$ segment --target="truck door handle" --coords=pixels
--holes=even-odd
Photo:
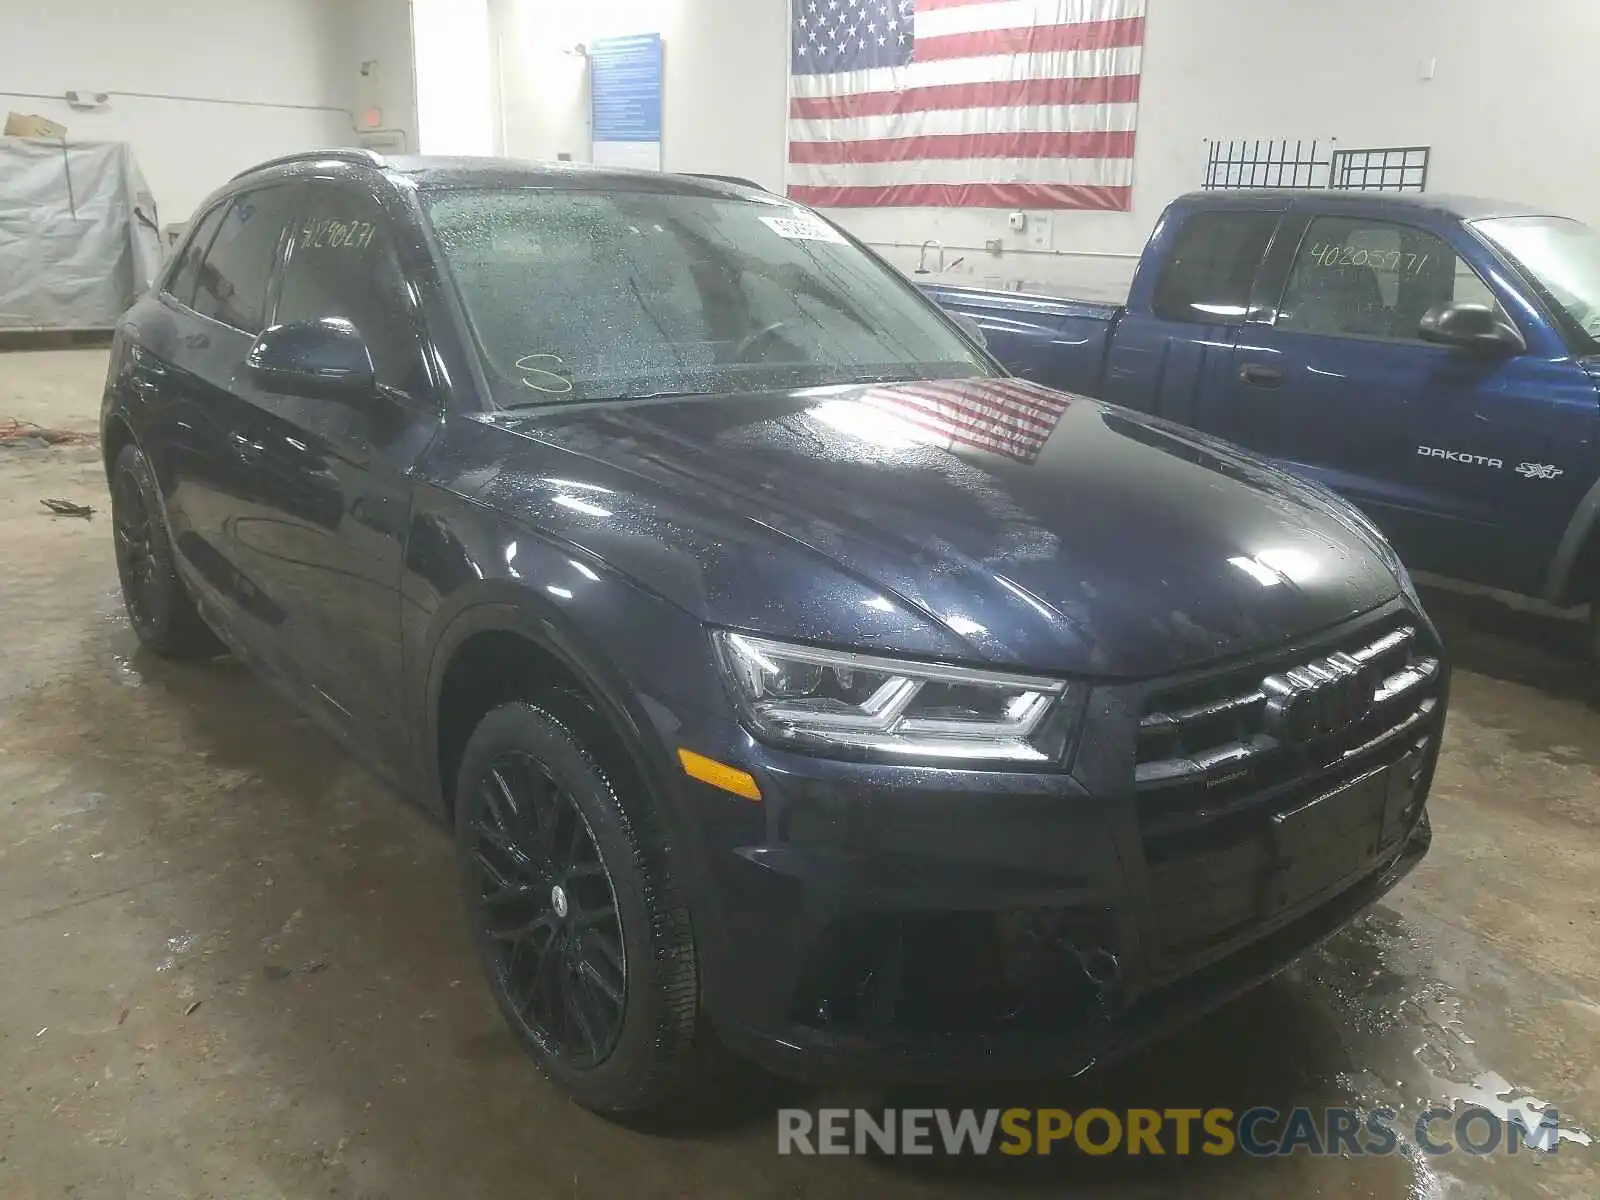
[[[229,435],[231,440],[234,444],[236,453],[242,458],[250,462],[259,461],[264,454],[265,448],[263,443],[252,441],[242,433],[234,432]]]
[[[1239,370],[1239,379],[1247,385],[1262,387],[1277,387],[1283,380],[1284,372],[1279,368],[1259,363],[1245,363]]]

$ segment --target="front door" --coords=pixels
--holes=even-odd
[[[262,435],[254,447],[259,500],[249,517],[233,524],[233,551],[273,608],[286,612],[296,676],[308,685],[316,703],[382,763],[399,762],[408,751],[401,705],[400,580],[410,503],[409,470],[436,430],[439,418],[437,393],[425,361],[420,321],[393,245],[391,221],[376,197],[345,184],[314,180],[301,189],[272,318],[275,326],[330,317],[346,319],[362,334],[373,359],[378,386],[371,395],[345,400],[315,399],[257,390],[249,394]]]
[[[1273,324],[1247,324],[1241,329],[1228,380],[1204,426],[1346,494],[1384,529],[1410,566],[1520,591],[1534,590],[1584,486],[1579,459],[1593,431],[1593,406],[1552,403],[1568,376],[1582,377],[1582,369],[1565,354],[1487,354],[1426,343],[1418,333],[1424,313],[1440,303],[1475,302],[1502,309],[1492,286],[1440,236],[1417,225],[1359,217],[1317,217],[1309,223],[1295,253]]]

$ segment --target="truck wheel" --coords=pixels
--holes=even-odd
[[[567,726],[539,707],[518,701],[494,709],[479,723],[464,752],[454,803],[457,853],[471,929],[497,1004],[516,1037],[545,1074],[591,1111],[617,1117],[660,1113],[690,1082],[699,1001],[696,951],[688,910],[666,865],[663,841],[644,798],[620,795],[600,765]]]
[[[136,445],[123,446],[113,465],[110,479],[111,509],[116,561],[125,609],[141,644],[162,656],[175,659],[206,658],[223,653],[226,649],[199,614],[177,570],[175,555],[162,513],[155,479],[148,462]]]

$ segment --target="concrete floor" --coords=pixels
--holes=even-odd
[[[1566,1142],[1556,1156],[1165,1161],[1081,1158],[955,1162],[777,1157],[774,1106],[826,1102],[814,1092],[755,1084],[689,1137],[667,1138],[616,1128],[570,1105],[527,1066],[494,1011],[461,926],[447,838],[417,811],[398,801],[238,668],[225,663],[177,669],[138,652],[117,600],[108,523],[50,517],[41,496],[105,504],[96,447],[0,451],[0,1063],[0,1197],[363,1197],[592,1196],[790,1197],[1181,1194],[1191,1197],[1571,1197],[1600,1195],[1600,1149]],[[1413,1116],[1431,1103],[1535,1096],[1560,1108],[1565,1123],[1600,1134],[1600,675],[1582,660],[1577,630],[1474,599],[1430,594],[1459,668],[1434,805],[1434,853],[1389,902],[1282,978],[1128,1064],[1069,1083],[919,1095],[920,1104],[1119,1106],[1388,1105]],[[91,429],[99,397],[103,352],[0,354],[0,415]]]

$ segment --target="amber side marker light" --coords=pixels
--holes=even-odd
[[[762,801],[762,795],[754,778],[746,772],[680,747],[677,753],[685,773],[691,777],[733,794],[752,801]]]

